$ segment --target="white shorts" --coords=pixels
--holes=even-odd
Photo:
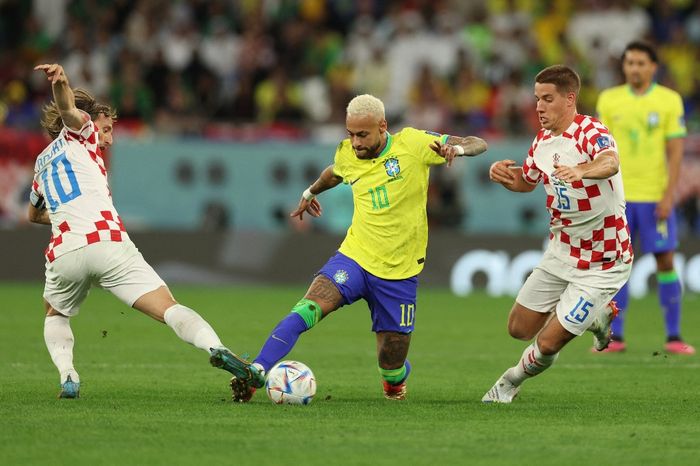
[[[597,314],[603,310],[627,281],[631,271],[631,264],[618,263],[612,268],[605,271],[577,269],[563,262],[547,251],[540,262],[527,279],[516,298],[516,302],[533,311],[544,313],[555,311],[559,321],[565,329],[576,335],[581,335],[593,322]]]
[[[125,303],[131,307],[139,297],[166,284],[145,260],[132,241],[123,242],[98,242],[62,255],[52,262],[46,262],[46,282],[43,296],[55,310],[66,316],[77,315],[80,306],[86,297],[92,284],[96,284],[112,293]]]

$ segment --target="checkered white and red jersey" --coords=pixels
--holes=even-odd
[[[615,140],[605,126],[593,117],[578,114],[567,130],[559,136],[555,136],[548,130],[542,129],[535,138],[523,165],[523,178],[528,182],[534,184],[542,180],[547,195],[546,206],[551,215],[550,226],[550,245],[559,257],[579,269],[609,269],[621,261],[627,263],[631,261],[633,255],[625,211],[624,191],[620,172],[607,179],[586,179],[569,184],[553,177],[554,165],[573,166],[593,161],[598,154],[607,151],[617,151]]]
[[[35,172],[32,188],[33,192],[44,199],[52,226],[52,234],[50,242],[45,252],[46,259],[51,262],[61,255],[99,241],[128,241],[128,235],[113,205],[104,163],[98,145],[98,127],[89,119],[78,132],[64,127],[58,137],[51,142],[37,158],[35,165]]]

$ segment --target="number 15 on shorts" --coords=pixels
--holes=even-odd
[[[590,309],[594,304],[585,300],[584,297],[580,297],[577,303],[573,309],[565,316],[565,319],[570,322],[575,324],[579,324],[584,322],[590,313]]]

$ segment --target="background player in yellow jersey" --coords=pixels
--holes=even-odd
[[[452,161],[456,155],[474,156],[486,151],[487,143],[478,137],[457,137],[409,128],[392,134],[388,131],[383,102],[367,94],[353,98],[347,107],[346,122],[348,137],[337,146],[334,161],[303,194],[298,206],[291,216],[302,219],[305,212],[317,218],[323,211],[315,196],[342,183],[350,184],[353,193],[354,209],[352,222],[338,251],[319,271],[305,295],[273,330],[253,364],[246,367],[252,374],[248,379],[232,378],[234,400],[246,401],[252,396],[253,388],[262,386],[265,372],[290,352],[300,335],[315,325],[324,317],[343,306],[364,298],[370,308],[377,345],[379,371],[383,379],[385,397],[404,400],[410,365],[406,359],[416,316],[417,276],[424,266],[428,231],[426,209],[429,170],[430,166]]]
[[[625,196],[627,202],[626,213],[633,239],[637,238],[642,253],[652,252],[656,257],[659,300],[664,311],[667,339],[665,347],[668,352],[683,354],[694,354],[696,349],[682,341],[680,335],[681,285],[673,263],[674,250],[677,246],[674,194],[683,154],[683,142],[686,132],[682,100],[677,92],[654,82],[658,62],[655,50],[648,43],[636,41],[628,44],[623,54],[622,63],[626,84],[605,90],[599,97],[597,108],[600,120],[608,127],[618,144]],[[612,325],[613,339],[606,352],[625,351],[623,327],[628,301],[628,288],[626,285],[615,298],[620,311]]]

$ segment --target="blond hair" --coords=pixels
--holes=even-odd
[[[385,110],[383,102],[379,99],[369,94],[362,94],[364,95],[359,95],[353,98],[349,103],[346,110],[348,116],[353,115],[368,115],[373,116],[380,120],[385,119]]]
[[[78,88],[73,90],[75,103],[77,108],[87,113],[93,121],[98,118],[101,113],[107,117],[111,117],[114,122],[117,118],[116,110],[105,104],[100,103],[89,93],[83,89]],[[64,126],[60,112],[54,100],[53,101],[43,107],[43,114],[41,120],[42,127],[46,129],[52,139],[55,139],[60,133]]]

